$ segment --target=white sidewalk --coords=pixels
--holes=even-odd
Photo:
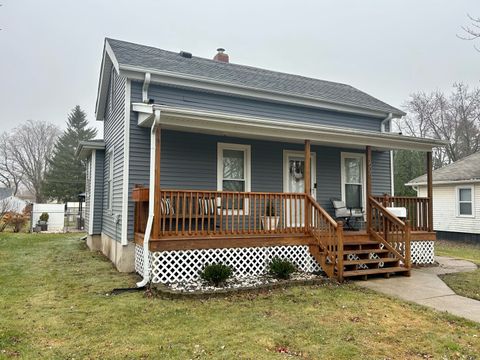
[[[426,306],[474,321],[480,322],[480,301],[456,295],[437,275],[458,272],[473,271],[477,269],[476,265],[468,261],[444,257],[435,257],[439,264],[439,267],[433,267],[413,269],[410,277],[398,276],[387,279],[370,279],[367,281],[355,281],[357,285],[422,305]]]

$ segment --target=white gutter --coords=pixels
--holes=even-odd
[[[480,179],[470,179],[468,180],[448,180],[434,181],[433,180],[432,185],[447,185],[466,184],[476,183],[480,182]],[[427,186],[427,182],[411,183],[410,182],[405,184],[405,186],[409,186],[413,188],[420,186]]]
[[[187,129],[191,131],[237,136],[245,136],[258,138],[279,139],[283,141],[302,141],[307,138],[311,139],[312,143],[321,144],[331,144],[335,146],[343,144],[354,144],[358,146],[364,146],[369,145],[377,148],[394,149],[405,149],[425,151],[431,151],[432,147],[439,146],[444,146],[445,142],[440,140],[410,137],[391,133],[382,133],[378,131],[356,130],[337,127],[273,119],[226,113],[221,113],[194,109],[178,108],[161,105],[151,105],[140,103],[132,103],[132,110],[138,112],[138,125],[142,127],[150,127],[153,119],[154,110],[162,110],[162,128],[177,130]]]
[[[149,207],[148,216],[143,243],[143,258],[144,256],[143,280],[137,283],[137,287],[144,287],[149,283],[150,279],[149,249],[149,244],[154,218],[154,210],[155,178],[155,168],[156,146],[156,131],[160,124],[160,110],[155,110],[154,115],[154,121],[151,127],[151,134],[150,165],[149,194]]]

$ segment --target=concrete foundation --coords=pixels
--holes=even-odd
[[[109,258],[116,267],[119,272],[133,272],[135,269],[135,244],[131,242],[124,246],[119,242],[114,240],[103,232],[101,235],[87,235],[87,246],[93,251],[101,251],[105,256]]]
[[[101,235],[97,234],[95,235],[88,235],[86,241],[87,245],[91,251],[100,251],[102,248],[102,244]]]

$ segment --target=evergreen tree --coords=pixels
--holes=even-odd
[[[85,141],[93,139],[97,135],[97,130],[93,128],[88,128],[88,123],[85,112],[77,104],[68,116],[67,127],[63,134],[59,137],[55,145],[52,158],[49,162],[49,169],[44,184],[44,194],[48,197],[61,202],[74,201],[78,201],[78,194],[85,191],[85,162],[74,155],[80,141]]]
[[[416,192],[411,186],[405,186],[405,183],[407,183],[411,180],[426,173],[426,158],[425,153],[409,150],[396,150],[394,153],[394,181],[395,195],[400,196],[416,196]]]

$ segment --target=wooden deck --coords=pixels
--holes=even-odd
[[[302,233],[292,234],[266,235],[260,236],[256,235],[216,236],[190,237],[174,237],[150,239],[149,244],[150,251],[189,250],[194,249],[229,248],[244,247],[278,246],[285,245],[316,245],[315,239],[310,235]],[[378,244],[379,243],[371,239],[368,233],[364,230],[358,231],[344,231],[344,246],[353,245]],[[412,241],[424,241],[428,240],[432,241],[436,240],[436,233],[425,231],[412,231]],[[144,234],[138,231],[135,235],[135,243],[139,245],[143,245]]]
[[[344,231],[342,222],[336,222],[310,195],[303,193],[266,193],[183,190],[159,190],[155,197],[155,213],[149,244],[149,250],[155,252],[161,251],[275,246],[288,245],[306,245],[328,276],[341,280],[345,277],[364,276],[395,273],[409,274],[411,265],[410,242],[417,240],[434,240],[437,236],[430,229],[429,200],[424,198],[369,197],[365,230],[355,231]],[[134,189],[135,211],[135,243],[143,245],[148,213],[148,188]],[[404,220],[395,217],[386,207],[399,205],[408,205],[408,217]]]

